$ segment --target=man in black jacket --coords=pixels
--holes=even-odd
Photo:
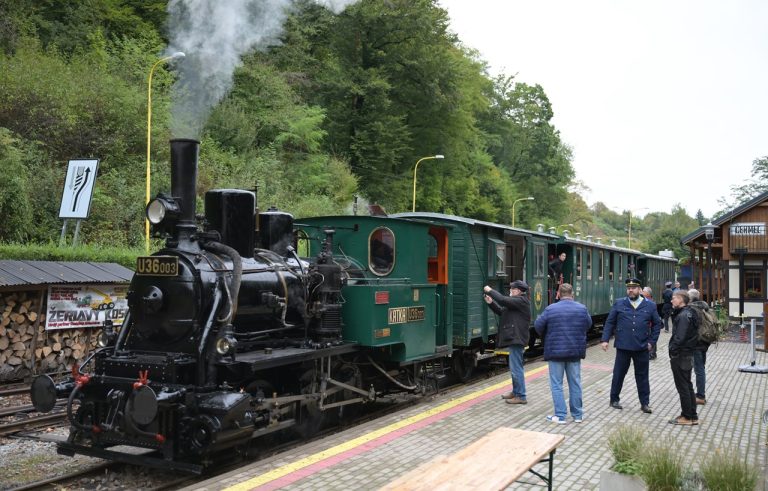
[[[691,426],[698,424],[698,419],[695,394],[691,380],[691,374],[693,366],[693,355],[698,343],[697,315],[687,306],[690,300],[687,290],[678,290],[673,293],[672,301],[673,311],[672,315],[673,329],[668,348],[673,376],[676,388],[679,394],[681,405],[681,415],[670,420],[670,424]]]
[[[673,283],[670,281],[665,282],[665,289],[662,293],[662,303],[663,301],[662,310],[663,323],[665,332],[669,332],[669,321],[672,311],[672,306],[671,301],[673,292],[672,287]]]
[[[484,299],[491,309],[500,317],[499,330],[497,336],[497,347],[509,350],[509,364],[512,382],[512,391],[502,396],[507,404],[527,404],[523,366],[523,351],[529,340],[529,332],[531,316],[530,309],[530,302],[527,296],[528,286],[524,281],[518,280],[511,282],[509,296],[505,296],[486,285],[484,289]]]

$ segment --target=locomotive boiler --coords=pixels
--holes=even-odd
[[[46,375],[33,380],[32,401],[40,411],[51,411],[58,397],[68,397],[67,408],[71,431],[67,442],[59,445],[59,453],[76,453],[198,472],[220,451],[236,447],[241,451],[247,441],[285,428],[316,429],[318,406],[345,405],[336,392],[355,395],[353,403],[374,397],[354,384],[355,370],[344,369],[343,381],[332,378],[333,358],[355,350],[355,344],[342,341],[341,290],[344,282],[343,271],[331,258],[333,231],[327,229],[322,251],[310,261],[300,259],[293,249],[293,217],[274,209],[257,214],[254,192],[226,189],[206,192],[203,226],[199,228],[195,210],[199,141],[179,139],[171,141],[172,194],[159,194],[145,209],[154,231],[167,237],[165,247],[152,256],[140,257],[128,293],[129,314],[117,335],[108,324],[99,339],[100,349],[82,364],[91,370],[73,366],[71,379],[57,385]],[[153,455],[139,457],[107,450],[114,445],[130,445],[158,451]]]

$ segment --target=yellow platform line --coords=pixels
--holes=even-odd
[[[224,491],[245,491],[265,484],[285,476],[306,467],[353,449],[388,434],[450,409],[463,403],[504,387],[511,383],[507,380],[456,399],[452,400],[428,410],[335,446],[328,449],[306,457],[225,489]],[[546,370],[547,366],[546,365],[530,370],[525,373],[526,378]]]

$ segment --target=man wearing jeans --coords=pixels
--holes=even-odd
[[[531,316],[530,309],[530,302],[527,296],[528,286],[524,281],[518,280],[511,282],[509,296],[505,296],[486,285],[484,289],[484,299],[489,306],[500,318],[499,329],[497,337],[497,348],[507,348],[509,352],[509,364],[512,381],[512,391],[502,396],[507,404],[527,404],[523,366],[523,351],[529,340],[529,333]]]
[[[570,412],[574,422],[581,423],[583,418],[582,393],[580,375],[580,362],[586,355],[586,342],[587,332],[593,323],[586,307],[573,299],[573,288],[569,283],[562,283],[558,290],[560,301],[548,306],[536,320],[534,328],[544,341],[544,358],[548,363],[550,385],[554,406],[554,415],[547,416],[547,420],[560,424],[566,424],[567,409],[563,391],[563,374],[567,376]]]

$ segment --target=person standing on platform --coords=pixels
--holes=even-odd
[[[523,362],[524,349],[528,342],[531,317],[530,302],[527,296],[528,286],[524,281],[516,280],[510,283],[510,295],[506,296],[494,290],[488,286],[484,286],[484,299],[491,309],[500,316],[499,331],[497,335],[497,348],[506,348],[509,352],[509,365],[512,382],[512,391],[501,396],[507,404],[527,404]]]
[[[624,409],[620,402],[620,393],[631,361],[634,366],[634,372],[641,409],[644,413],[651,414],[649,376],[649,358],[650,352],[658,339],[662,323],[654,303],[646,301],[641,294],[641,283],[636,277],[626,279],[627,297],[615,301],[604,325],[601,347],[607,352],[610,337],[615,335],[614,347],[616,351],[610,395],[610,406],[616,409]]]
[[[696,399],[691,380],[691,373],[693,365],[693,355],[698,343],[697,317],[688,305],[690,300],[687,290],[679,290],[674,292],[672,300],[673,308],[672,318],[673,322],[673,329],[668,348],[674,382],[680,398],[681,408],[681,415],[668,421],[670,424],[691,426],[698,424],[698,417],[696,407]]]
[[[696,387],[695,396],[697,405],[702,405],[706,404],[706,371],[705,367],[706,363],[706,355],[710,344],[698,337],[698,342],[693,354],[693,369],[695,376]],[[694,288],[688,291],[690,299],[690,305],[697,307],[703,310],[710,309],[706,302],[700,300],[700,292]]]
[[[645,286],[642,290],[642,294],[645,299],[646,300],[656,305],[653,299],[652,290],[649,286]],[[651,350],[649,355],[649,359],[653,360],[657,358],[657,347],[656,343],[654,343]],[[653,327],[649,324],[649,330]],[[657,310],[658,312],[658,307]]]
[[[673,293],[672,287],[673,283],[670,281],[665,282],[665,289],[662,294],[662,299],[663,303],[662,308],[662,315],[664,328],[665,332],[669,332],[669,324],[672,311],[672,306],[671,301]]]
[[[560,301],[548,306],[536,320],[534,328],[544,341],[544,359],[548,362],[549,380],[554,406],[554,415],[547,416],[548,421],[565,425],[567,412],[563,390],[563,374],[567,376],[570,412],[574,422],[581,423],[583,419],[583,410],[580,368],[581,361],[586,355],[586,335],[593,323],[586,307],[573,299],[573,287],[567,283],[562,283],[558,290]]]

